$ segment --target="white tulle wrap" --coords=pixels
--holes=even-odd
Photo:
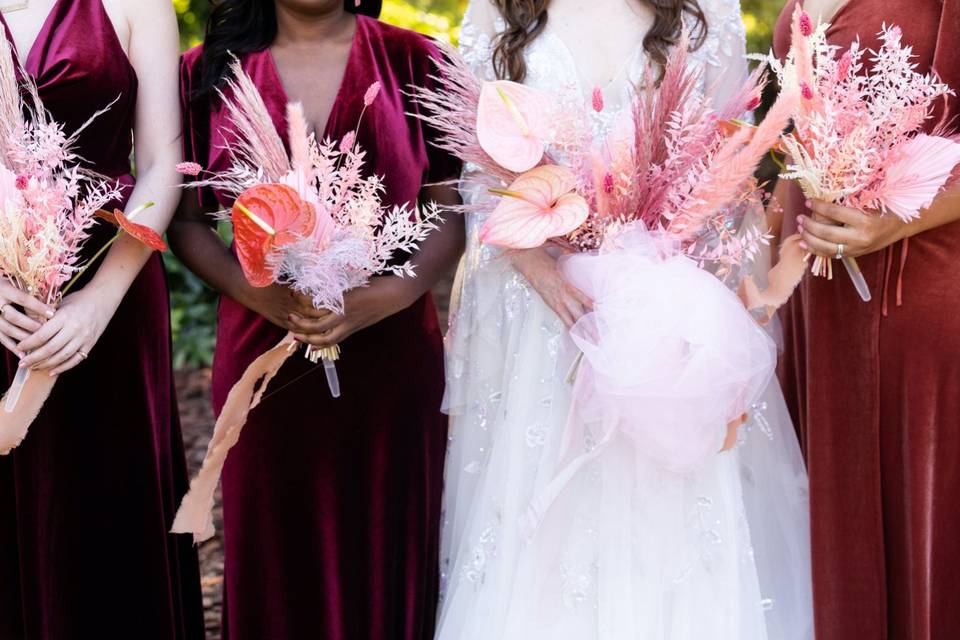
[[[720,280],[680,253],[679,248],[669,238],[649,232],[640,225],[628,228],[607,241],[600,252],[564,257],[561,268],[568,281],[594,301],[594,309],[574,326],[570,335],[584,355],[577,374],[572,409],[580,414],[577,423],[602,423],[606,430],[620,430],[635,442],[638,448],[660,466],[674,472],[691,471],[722,448],[728,423],[740,418],[756,402],[772,378],[776,363],[776,345],[744,308],[741,302]]]

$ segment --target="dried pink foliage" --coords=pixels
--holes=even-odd
[[[916,218],[943,188],[960,159],[960,146],[954,137],[918,136],[927,126],[935,103],[953,92],[933,75],[917,74],[911,47],[903,45],[900,28],[885,26],[880,33],[881,45],[877,51],[862,49],[857,41],[845,52],[827,43],[827,24],[812,30],[805,29],[801,13],[794,17],[792,48],[783,64],[771,56],[766,59],[785,88],[799,87],[805,99],[794,115],[795,131],[782,139],[789,163],[781,178],[797,180],[807,196],[863,210],[894,214],[906,221]]]
[[[65,134],[62,125],[54,122],[41,103],[36,87],[24,72],[22,81],[17,80],[11,49],[6,38],[0,38],[0,273],[24,291],[51,305],[58,302],[61,289],[81,268],[79,264],[80,252],[96,220],[95,211],[121,196],[116,183],[80,167],[78,158],[72,151],[76,138],[91,121],[103,113],[99,112],[69,137]]]
[[[726,139],[722,122],[740,117],[757,106],[764,80],[762,71],[755,72],[738,93],[724,105],[711,105],[697,90],[700,77],[688,64],[688,43],[686,39],[673,49],[661,79],[655,69],[648,74],[648,80],[636,88],[629,127],[620,127],[598,145],[593,137],[588,110],[602,111],[603,100],[599,90],[592,93],[589,106],[560,96],[560,108],[550,112],[551,135],[542,165],[557,164],[556,157],[577,176],[577,191],[588,203],[591,211],[586,222],[574,234],[554,240],[581,250],[597,249],[607,235],[637,221],[650,228],[667,232],[682,240],[682,250],[697,259],[719,263],[721,272],[753,257],[765,239],[765,231],[747,220],[746,212],[759,209],[761,194],[752,175],[761,158],[777,140],[787,121],[788,109],[782,106],[764,129],[747,129],[736,139]],[[438,146],[479,169],[499,188],[513,183],[518,176],[486,153],[477,138],[477,120],[482,86],[456,52],[446,48],[434,89],[417,88],[412,91],[420,107],[419,117],[441,133]],[[492,206],[488,203],[461,208],[465,212]]]
[[[382,178],[364,173],[365,152],[356,144],[356,131],[349,132],[339,143],[329,140],[318,142],[308,126],[300,104],[289,104],[287,110],[289,156],[255,85],[235,60],[231,67],[232,79],[221,96],[231,116],[238,140],[232,147],[232,164],[226,171],[204,175],[201,180],[190,183],[192,187],[210,186],[237,197],[248,188],[265,183],[280,183],[293,187],[303,200],[313,204],[317,220],[312,233],[294,242],[283,245],[268,257],[277,281],[311,298],[316,307],[343,313],[343,295],[351,289],[365,285],[375,274],[386,273],[409,277],[414,276],[414,267],[409,259],[398,264],[396,259],[415,252],[424,238],[437,227],[440,217],[436,206],[419,207],[415,204],[389,209],[382,204],[383,185]],[[364,97],[363,111],[376,101],[380,88],[377,84],[370,86]]]

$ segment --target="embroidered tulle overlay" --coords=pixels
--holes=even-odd
[[[447,340],[448,386],[445,408],[451,416],[443,520],[441,640],[542,638],[588,640],[799,639],[809,638],[805,537],[806,477],[778,387],[772,385],[742,430],[737,448],[695,472],[679,475],[658,468],[640,451],[624,442],[608,447],[573,478],[534,531],[522,526],[532,500],[557,474],[570,409],[571,387],[566,381],[576,353],[564,325],[498,249],[479,243],[480,218],[472,215],[467,220],[467,251],[458,277]],[[616,63],[622,70],[602,89],[603,113],[587,109],[595,90],[583,80],[596,62],[579,60],[548,21],[547,29],[526,50],[527,84],[555,94],[593,115],[595,139],[603,139],[629,109],[630,87],[641,79],[649,63],[639,37],[631,56]],[[737,0],[702,1],[710,32],[690,60],[702,69],[700,90],[719,98],[746,74],[744,29]],[[473,0],[459,39],[462,53],[479,78],[493,80],[492,51],[495,37],[505,26],[487,0]],[[467,166],[461,186],[465,201],[487,197],[488,180]],[[578,429],[577,449],[589,453],[604,435],[597,424]],[[781,577],[759,565],[774,553],[789,569]],[[751,515],[768,511],[773,515],[757,537]]]

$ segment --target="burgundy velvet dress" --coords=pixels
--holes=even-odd
[[[228,457],[222,480],[225,550],[224,633],[231,640],[275,638],[315,638],[327,640],[431,640],[438,594],[438,550],[443,468],[446,443],[446,418],[439,412],[444,388],[442,338],[432,297],[427,294],[407,309],[346,339],[338,367],[343,396],[332,399],[322,370],[298,355],[286,363],[268,389],[264,401],[253,411],[239,441]],[[394,205],[417,201],[422,185],[459,175],[459,166],[428,144],[432,134],[405,114],[417,108],[403,93],[410,84],[428,83],[435,48],[421,36],[360,15],[345,74],[324,134],[337,140],[356,126],[365,91],[375,80],[382,83],[381,95],[365,115],[357,141],[367,151],[368,169],[385,178],[386,201]],[[226,296],[221,299],[213,381],[213,400],[218,413],[230,389],[250,363],[282,338],[286,332]],[[200,48],[184,54],[182,77],[189,138],[187,155],[212,170],[223,170],[230,162],[224,146],[233,134],[222,106],[188,99],[199,77]],[[279,131],[285,136],[285,92],[269,49],[244,56],[242,66],[259,88]],[[208,209],[218,207],[213,193],[202,195]],[[231,204],[219,196],[220,207]]]
[[[816,632],[818,640],[944,640],[960,637],[960,439],[960,222],[953,222],[858,260],[875,299],[862,303],[841,267],[832,282],[808,275],[782,314],[787,345],[780,374],[809,464]],[[850,0],[834,18],[828,40],[845,48],[858,37],[864,45],[876,49],[882,23],[900,25],[905,43],[913,45],[921,73],[934,68],[955,91],[960,89],[960,9],[956,0]],[[790,16],[797,0],[790,1],[785,8],[775,31],[775,49],[782,57],[789,47]],[[786,209],[787,234],[794,232],[796,214],[806,213],[801,192],[793,187]],[[951,116],[958,114],[955,100],[949,106]]]
[[[168,534],[179,501],[186,489],[187,477],[172,378],[167,284],[160,256],[155,254],[141,272],[87,360],[61,377],[21,446],[0,461],[0,640],[93,638],[170,640],[204,637],[197,557],[188,540]],[[117,97],[117,103],[80,136],[77,151],[96,170],[125,184],[128,195],[133,184],[130,161],[137,78],[100,0],[58,0],[23,65],[38,83],[41,98],[54,117],[70,132]],[[5,390],[16,369],[17,357],[5,352],[0,381]],[[114,232],[103,227],[88,241],[87,254],[97,250]]]

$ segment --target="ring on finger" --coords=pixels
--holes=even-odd
[[[83,350],[79,350],[78,349],[77,354],[81,359],[81,360],[85,360],[89,357],[87,353]]]
[[[0,308],[0,316],[5,316],[7,309],[10,305],[9,303],[3,303],[3,304]]]
[[[838,243],[837,247],[837,251],[835,257],[837,260],[841,260],[844,258],[844,254],[845,246],[843,243]]]

